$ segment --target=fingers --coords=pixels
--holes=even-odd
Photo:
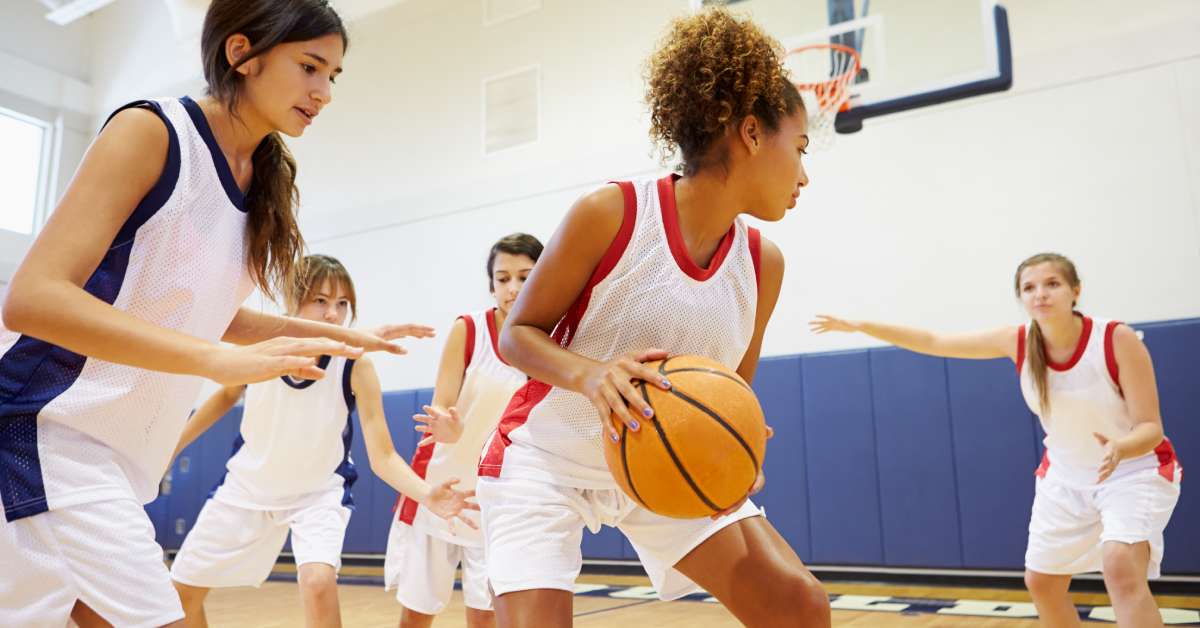
[[[401,337],[428,338],[434,337],[436,333],[434,328],[429,326],[416,324],[392,324],[383,326],[376,331],[376,335],[386,340],[390,340]]]
[[[431,424],[435,418],[425,414],[414,414],[412,418],[416,422],[427,424]],[[417,427],[418,431],[420,431],[420,427]]]
[[[455,515],[454,518],[474,530],[478,530],[479,528],[477,524],[469,518],[465,517],[461,513]],[[474,510],[478,510],[478,506],[475,506]]]
[[[435,439],[433,435],[430,435],[425,437],[418,442],[418,447],[423,447],[430,444],[434,443]]]
[[[632,362],[621,365],[629,372],[630,378],[645,381],[663,390],[668,390],[672,387],[668,378],[652,368],[638,362]]]
[[[640,430],[640,420],[653,418],[653,410],[643,397],[630,381],[614,376],[610,382],[624,400],[620,405],[633,420],[626,422],[632,430]],[[639,419],[635,414],[641,417]]]
[[[324,370],[314,365],[311,365],[298,369],[291,370],[286,374],[293,379],[318,380],[323,379],[324,375]]]
[[[774,430],[770,425],[766,425],[766,437],[768,440],[772,438],[773,438],[774,434],[775,434]]]
[[[641,363],[666,359],[669,355],[667,351],[655,348],[651,348],[631,356],[635,361]]]
[[[603,429],[607,437],[614,442],[619,442],[619,433],[613,420],[612,421],[611,411],[607,404],[598,398],[593,398],[592,402],[597,411],[601,421]]]
[[[1101,446],[1105,445],[1110,441],[1105,436],[1099,433],[1094,432],[1093,435]]]
[[[341,342],[322,337],[310,338],[278,337],[253,346],[256,350],[269,355],[285,355],[311,357],[327,355],[354,358],[361,357],[362,349]]]
[[[433,430],[431,427],[422,425],[414,426],[414,430],[417,432],[427,434],[432,434]]]
[[[636,430],[640,426],[640,422],[630,411],[623,398],[611,387],[606,387],[602,392],[602,394],[611,414],[613,415],[632,430]],[[616,434],[615,430],[616,426],[614,424],[614,435]]]

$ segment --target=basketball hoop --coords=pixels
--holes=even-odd
[[[832,43],[821,43],[802,46],[788,51],[785,57],[785,65],[791,70],[795,85],[804,100],[809,120],[808,133],[810,150],[822,150],[832,145],[835,134],[835,120],[838,112],[849,109],[850,87],[861,68],[859,52],[848,46]]]

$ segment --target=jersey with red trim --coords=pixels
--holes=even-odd
[[[1098,433],[1112,440],[1125,436],[1135,425],[1128,411],[1119,383],[1119,372],[1113,348],[1113,334],[1120,322],[1084,316],[1082,332],[1075,352],[1066,364],[1048,363],[1049,410],[1042,413],[1039,395],[1026,356],[1026,326],[1021,326],[1018,335],[1018,368],[1021,390],[1028,406],[1038,416],[1046,433],[1044,458],[1037,471],[1039,477],[1051,476],[1069,485],[1095,486],[1105,451],[1093,434]],[[1153,452],[1122,461],[1110,477],[1110,481],[1140,471],[1157,468],[1170,481],[1176,481],[1176,472],[1181,472],[1169,440],[1165,439]]]
[[[460,392],[455,404],[464,424],[464,431],[457,443],[432,443],[417,448],[412,461],[412,468],[430,483],[435,485],[451,478],[459,478],[458,490],[470,490],[476,486],[476,467],[484,442],[498,424],[504,409],[514,394],[528,379],[525,374],[505,362],[498,352],[499,330],[495,320],[497,311],[493,309],[460,316],[467,326],[465,357],[466,367]],[[402,497],[398,503],[398,519],[420,531],[458,545],[482,547],[482,534],[460,523],[451,530],[447,521],[433,514],[412,499]],[[478,525],[478,515],[464,510],[464,516],[469,517]]]
[[[721,241],[707,268],[701,268],[689,257],[680,232],[674,192],[674,177],[619,183],[625,198],[625,212],[620,231],[581,294],[551,334],[567,350],[597,361],[608,361],[634,351],[659,348],[673,355],[698,354],[737,369],[753,337],[758,296],[758,233],[737,218]],[[594,406],[584,395],[532,380],[515,395],[498,428],[485,447],[479,469],[481,476],[531,479],[570,487],[609,489],[616,487],[603,458],[602,423]]]

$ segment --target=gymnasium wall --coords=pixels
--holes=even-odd
[[[45,8],[37,2],[9,2],[0,11],[0,75],[11,78],[0,85],[0,107],[53,124],[61,119],[58,135],[61,139],[60,156],[51,175],[51,206],[64,191],[92,136],[93,111],[89,84],[91,31],[85,21],[63,28],[44,19]],[[4,288],[32,241],[32,236],[0,229],[0,289]]]

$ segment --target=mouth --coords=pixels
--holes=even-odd
[[[300,107],[293,107],[293,109],[300,117],[304,121],[306,125],[311,125],[317,114],[315,109]]]

